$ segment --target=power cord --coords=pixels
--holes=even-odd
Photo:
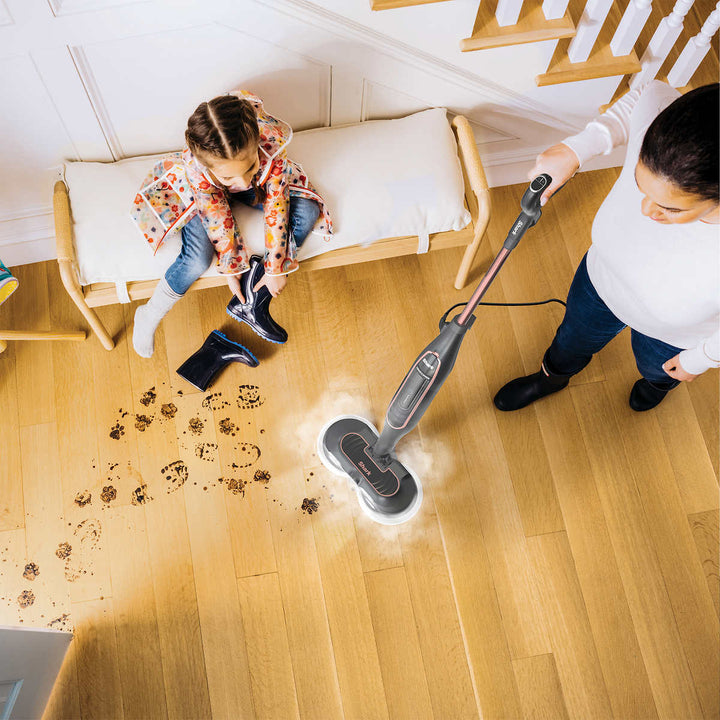
[[[537,306],[554,302],[566,306],[565,302],[556,298],[553,298],[543,301],[516,303],[479,302],[478,305],[487,306],[506,307]],[[441,329],[446,324],[446,320],[449,313],[456,308],[466,306],[468,302],[462,302],[454,305],[445,312],[440,321],[439,326]]]

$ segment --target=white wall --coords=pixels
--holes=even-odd
[[[522,181],[535,155],[548,145],[579,129],[613,93],[618,79],[535,89],[533,77],[546,68],[554,42],[471,53],[459,52],[459,40],[471,33],[478,0],[459,0],[378,13],[370,12],[368,0],[143,0],[0,0],[0,161],[5,172],[0,176],[0,256],[8,266],[54,258],[51,189],[63,160],[110,160],[180,148],[186,119],[199,102],[234,87],[248,87],[264,97],[268,108],[298,129],[400,115],[431,106],[444,106],[471,119],[491,185]],[[101,206],[103,189],[98,187],[98,202]]]

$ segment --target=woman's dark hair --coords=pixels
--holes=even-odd
[[[670,182],[683,192],[718,202],[719,158],[718,135],[720,131],[719,84],[713,83],[688,92],[676,100],[656,117],[646,132],[641,149],[639,159],[648,170]]]

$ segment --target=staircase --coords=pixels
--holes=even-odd
[[[459,41],[462,52],[475,52],[490,48],[557,39],[555,51],[547,67],[534,78],[538,87],[608,77],[619,77],[619,82],[613,101],[633,87],[654,78],[666,81],[683,92],[698,86],[718,81],[718,46],[717,31],[720,24],[720,3],[712,0],[570,0],[481,0],[471,35]],[[370,0],[372,10],[403,7],[447,0]]]

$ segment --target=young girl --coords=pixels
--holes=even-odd
[[[656,80],[626,95],[580,133],[541,153],[529,177],[546,172],[554,179],[542,201],[566,182],[586,160],[626,143],[628,147],[622,173],[596,215],[592,229],[592,244],[576,273],[569,292],[565,316],[544,358],[539,372],[510,381],[495,395],[494,404],[501,410],[514,411],[567,386],[570,377],[584,368],[595,354],[626,326],[631,328],[632,347],[641,377],[633,386],[628,403],[635,412],[656,407],[671,389],[720,364],[720,208],[718,193],[719,85],[713,84],[683,94]]]
[[[331,220],[324,204],[300,166],[287,157],[285,150],[292,136],[291,126],[265,112],[261,99],[241,89],[201,104],[189,119],[185,136],[187,145],[183,152],[170,155],[158,164],[146,179],[134,202],[133,217],[149,244],[157,251],[168,232],[182,230],[182,251],[158,284],[148,303],[136,309],[133,336],[134,350],[143,357],[151,357],[154,350],[154,333],[159,323],[175,303],[217,257],[217,271],[224,274],[234,295],[227,309],[229,315],[248,324],[261,337],[274,342],[285,342],[288,334],[271,319],[268,309],[270,298],[278,296],[285,286],[288,274],[298,268],[297,251],[311,230],[327,236],[332,232]],[[265,218],[265,257],[249,256],[230,209],[234,200],[263,209]]]

